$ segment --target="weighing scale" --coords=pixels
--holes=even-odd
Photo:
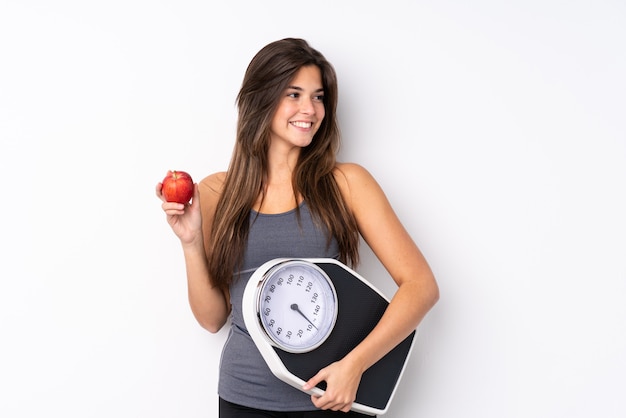
[[[266,262],[253,273],[245,288],[243,298],[243,315],[245,324],[250,335],[273,374],[282,381],[300,390],[303,384],[324,367],[342,358],[363,340],[377,324],[389,304],[389,300],[377,289],[357,273],[339,261],[329,258],[310,258],[306,259],[278,258]],[[386,412],[400,380],[414,343],[416,330],[363,374],[352,410],[369,415],[380,415]],[[306,393],[321,395],[325,388],[325,381]]]

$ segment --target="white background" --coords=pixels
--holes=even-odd
[[[387,417],[457,418],[462,417],[625,417],[626,359],[626,3],[619,1],[354,1],[166,1],[162,0],[56,1],[3,0],[0,6],[0,214],[2,221],[0,287],[0,417],[114,417],[127,418],[216,417],[217,366],[226,331],[211,336],[196,324],[187,305],[182,253],[152,190],[168,169],[188,170],[196,180],[227,167],[233,143],[236,114],[234,102],[247,63],[263,45],[286,36],[304,37],[336,66],[340,83],[340,116],[344,137],[341,160],[357,161],[373,173],[430,262],[440,284],[441,299],[422,324],[417,344]],[[394,287],[366,248],[359,271],[392,296]]]

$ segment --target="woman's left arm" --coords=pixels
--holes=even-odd
[[[344,198],[355,216],[361,235],[396,283],[398,288],[384,314],[377,325],[363,341],[341,360],[323,369],[306,383],[304,390],[310,389],[322,381],[326,381],[328,387],[322,397],[312,395],[312,400],[317,408],[348,412],[355,399],[362,374],[414,331],[425,316],[438,300],[439,290],[433,274],[425,258],[396,215],[382,189],[368,171],[356,164],[342,164],[337,166],[336,177]]]

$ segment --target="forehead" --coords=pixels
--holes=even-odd
[[[301,87],[305,87],[316,90],[323,88],[322,81],[321,72],[318,66],[312,65],[308,65],[300,68],[296,73],[289,86]]]

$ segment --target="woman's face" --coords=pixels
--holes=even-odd
[[[316,66],[312,65],[300,68],[287,89],[283,92],[283,96],[279,103],[272,121],[270,134],[272,147],[282,143],[290,147],[305,147],[310,144],[321,124],[325,115],[323,86],[320,69]]]

